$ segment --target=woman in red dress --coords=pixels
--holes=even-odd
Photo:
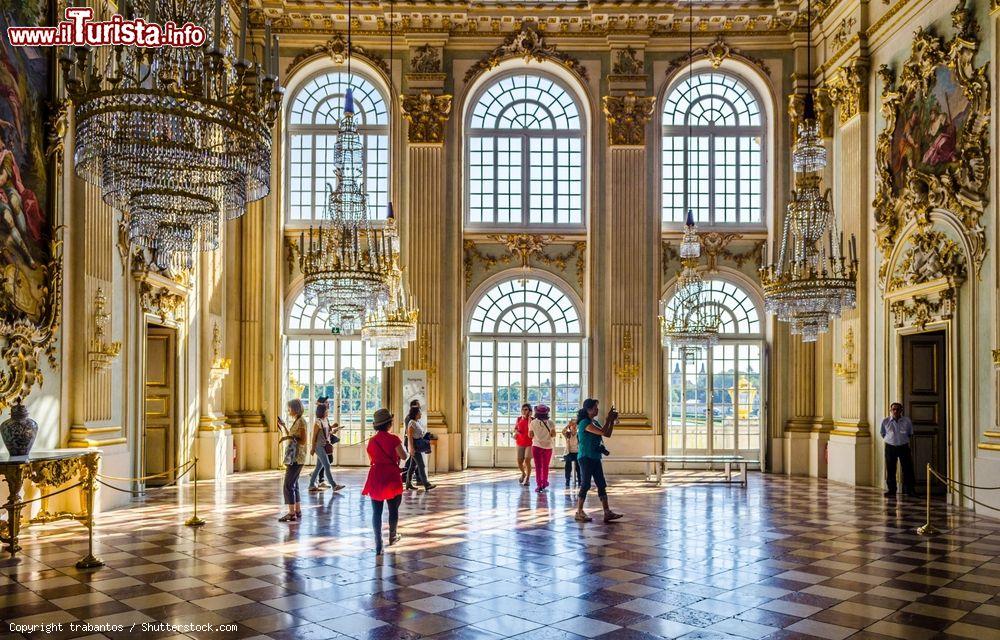
[[[390,432],[394,417],[386,408],[380,408],[374,414],[372,423],[377,433],[368,441],[367,451],[371,464],[362,494],[370,497],[372,502],[372,523],[376,541],[376,556],[383,555],[382,525],[383,506],[388,502],[389,512],[389,547],[398,542],[401,537],[397,532],[399,508],[403,491],[403,485],[399,463],[407,457],[399,437]]]

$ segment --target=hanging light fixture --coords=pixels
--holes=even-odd
[[[856,239],[851,235],[846,256],[843,233],[836,230],[835,217],[829,190],[822,192],[820,176],[814,172],[826,164],[826,154],[805,153],[796,164],[793,148],[793,167],[795,171],[795,188],[785,216],[782,241],[776,262],[769,264],[766,244],[762,256],[760,272],[766,310],[789,324],[792,335],[800,335],[805,342],[815,342],[820,334],[828,330],[831,320],[856,305],[856,286],[858,266]],[[807,3],[807,47],[811,52],[811,3]],[[810,79],[807,106],[812,105],[812,92]]]
[[[390,280],[395,262],[395,228],[375,229],[368,218],[367,195],[364,184],[363,146],[355,117],[353,90],[349,87],[346,92],[333,158],[336,187],[328,184],[328,200],[325,220],[321,220],[315,232],[311,226],[307,238],[300,236],[300,266],[304,276],[306,294],[320,307],[328,310],[332,329],[348,334],[360,328],[366,315],[388,301]],[[350,84],[352,45],[352,4],[348,1],[347,76]]]
[[[718,342],[721,315],[719,306],[711,301],[703,280],[697,269],[701,253],[701,246],[693,216],[693,212],[689,211],[679,252],[682,266],[673,295],[660,317],[661,339],[663,347],[673,350],[682,357],[694,357],[702,348],[709,348]]]
[[[811,53],[812,49],[811,40],[811,0],[807,0],[807,92],[804,100],[802,117],[797,127],[796,136],[791,155],[793,171],[797,173],[806,173],[819,171],[826,167],[828,158],[826,148],[822,142],[811,83],[812,79]]]
[[[693,208],[689,204],[684,233],[678,250],[682,267],[677,282],[674,295],[665,307],[660,318],[661,340],[664,347],[675,351],[681,358],[694,357],[701,349],[710,347],[718,342],[720,315],[719,307],[710,300],[702,278],[697,269],[701,253],[701,244],[694,218]],[[693,11],[693,0],[689,4],[689,41],[688,100],[689,110],[694,98],[693,66],[694,60],[693,32],[694,28]],[[690,112],[687,117],[688,123],[688,145],[693,136],[693,125]]]
[[[419,311],[407,291],[402,270],[399,264],[399,240],[395,214],[391,200],[388,202],[386,223],[383,230],[393,263],[388,276],[388,297],[375,307],[374,311],[366,316],[362,328],[362,338],[375,348],[382,366],[390,366],[401,359],[401,350],[417,338],[417,326]],[[394,2],[390,1],[389,11],[390,61],[394,55]],[[391,100],[395,101],[395,94],[390,73],[390,92]]]
[[[138,0],[120,3],[124,19],[141,18],[153,23],[213,25],[202,47],[146,47],[115,45],[99,70],[98,52],[86,46],[67,47],[59,61],[75,114],[75,170],[82,179],[98,187],[105,202],[128,218],[127,236],[133,246],[151,249],[158,262],[171,263],[178,257],[189,267],[193,252],[218,248],[221,219],[242,216],[248,203],[268,195],[271,175],[271,131],[281,105],[283,89],[278,82],[277,38],[272,39],[268,25],[262,61],[247,60],[248,8],[243,5],[238,52],[234,49],[229,17],[221,0]]]

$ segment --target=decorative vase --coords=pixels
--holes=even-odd
[[[12,406],[11,411],[11,417],[0,425],[0,434],[10,456],[28,456],[38,432],[37,422],[30,418],[27,408],[19,403]]]

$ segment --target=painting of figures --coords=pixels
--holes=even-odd
[[[48,261],[51,224],[47,201],[49,177],[45,153],[45,111],[49,102],[51,49],[36,47],[12,47],[7,37],[7,27],[46,24],[48,17],[48,0],[0,0],[0,130],[0,292],[0,313],[5,317],[26,317],[34,319],[40,312],[40,291],[41,267]]]
[[[914,94],[914,100],[908,102],[901,108],[893,135],[890,159],[896,189],[902,188],[910,168],[936,175],[941,173],[948,164],[956,160],[956,151],[969,106],[968,100],[956,82],[952,70],[942,65],[936,69],[925,96]]]

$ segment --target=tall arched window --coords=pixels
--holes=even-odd
[[[327,313],[308,301],[303,293],[295,299],[288,312],[286,326],[287,345],[286,352],[287,362],[286,397],[299,397],[303,400],[308,417],[313,415],[316,397],[327,396],[330,400],[330,422],[337,422],[342,426],[340,447],[361,444],[372,432],[372,418],[374,411],[382,405],[382,367],[378,361],[376,351],[358,337],[341,337],[330,334]],[[340,463],[363,463],[363,457],[357,455],[339,459]]]
[[[700,454],[738,453],[752,460],[759,460],[762,443],[762,402],[764,394],[762,370],[762,352],[763,338],[759,312],[755,303],[743,289],[727,281],[713,279],[705,282],[707,304],[715,305],[721,312],[720,341],[709,349],[701,349],[694,355],[686,355],[665,349],[665,364],[667,392],[667,447],[671,453]],[[676,296],[666,303],[668,310],[679,303]]]
[[[386,99],[373,82],[362,74],[327,71],[312,77],[300,87],[291,101],[287,114],[287,216],[288,220],[310,220],[324,217],[327,203],[327,182],[335,187],[334,164],[334,147],[343,113],[344,100],[348,87],[352,87],[358,125],[364,147],[365,181],[368,197],[368,211],[371,219],[385,219],[388,196],[389,144],[389,126]]]
[[[759,100],[749,86],[736,76],[720,71],[697,73],[691,78],[684,74],[667,93],[663,108],[662,183],[662,214],[664,223],[683,223],[688,209],[693,210],[697,222],[702,225],[725,224],[761,224],[763,207],[763,148],[765,128]]]
[[[561,423],[573,416],[583,398],[583,335],[579,311],[568,295],[555,285],[544,280],[516,278],[499,282],[480,296],[470,315],[467,371],[468,449],[470,466],[515,466],[515,449],[511,433],[523,403],[546,404],[552,409],[552,418]]]
[[[467,214],[470,225],[500,225],[513,226],[583,224],[583,158],[584,134],[580,108],[572,94],[558,80],[539,73],[518,73],[499,77],[478,94],[469,113],[467,125]]]

